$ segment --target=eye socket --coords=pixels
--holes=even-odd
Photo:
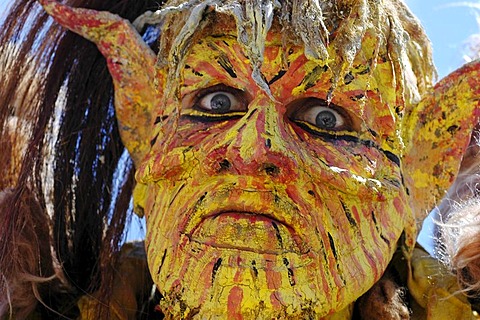
[[[206,112],[212,114],[226,114],[247,111],[247,104],[244,93],[237,89],[221,85],[212,87],[199,91],[196,95],[193,108],[199,111]]]
[[[306,124],[313,129],[318,129],[322,131],[353,131],[351,118],[349,116],[341,107],[331,104],[329,105],[326,101],[318,99],[312,98],[300,101],[295,104],[294,108],[297,109],[290,114],[290,120]]]

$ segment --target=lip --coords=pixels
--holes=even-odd
[[[280,254],[288,252],[302,253],[301,247],[302,242],[292,228],[275,219],[263,214],[259,214],[250,212],[224,212],[219,214],[207,216],[200,222],[189,236],[192,241],[214,247],[224,249],[234,249],[259,253],[276,254]]]
[[[270,191],[235,189],[224,187],[207,193],[185,217],[181,233],[187,236],[191,241],[222,249],[233,249],[263,253],[281,254],[287,252],[302,254],[307,253],[310,249],[301,232],[308,225],[306,221],[301,215],[296,205],[287,198]]]

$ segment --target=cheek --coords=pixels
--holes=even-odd
[[[289,198],[298,205],[301,214],[308,217],[309,224],[302,235],[303,239],[308,239],[310,246],[329,271],[332,280],[336,286],[345,287],[345,295],[348,299],[365,290],[381,277],[396,249],[398,240],[403,231],[409,211],[406,194],[397,188],[385,188],[385,190],[373,190],[366,186],[356,189],[360,193],[367,194],[376,192],[389,195],[387,197],[375,199],[357,196],[335,188],[322,181],[312,179],[306,183],[290,184],[286,189]]]
[[[161,140],[157,140],[150,153],[140,166],[137,175],[137,180],[145,182],[167,180],[172,182],[190,179],[193,170],[198,174],[201,172],[208,175],[214,174],[217,168],[223,159],[217,159],[216,154],[221,147],[222,140],[217,137],[222,136],[225,141],[225,133],[237,122],[231,121],[222,123],[196,122],[191,122],[187,120],[181,119],[177,130],[171,130],[175,133],[171,136],[165,137]]]
[[[327,143],[318,140],[310,141],[306,142],[302,150],[301,158],[302,168],[314,185],[320,185],[334,193],[345,194],[354,198],[359,198],[363,201],[383,201],[384,199],[393,197],[402,183],[401,175],[399,166],[387,157],[385,153],[379,149],[365,146],[361,144],[338,140],[331,143]]]
[[[403,231],[409,211],[407,197],[402,184],[400,169],[397,164],[387,158],[381,150],[347,142],[339,141],[329,144],[314,140],[302,156],[299,178],[289,183],[287,189],[288,196],[299,206],[302,213],[309,217],[311,222],[308,239],[319,238],[320,246],[326,247],[330,253],[327,259],[331,269],[336,271],[345,279],[363,279],[354,273],[361,272],[364,277],[369,277],[370,269],[376,280],[380,277],[395,249],[399,238]],[[356,288],[362,287],[363,283],[357,283]]]

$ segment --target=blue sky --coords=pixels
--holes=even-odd
[[[457,68],[465,62],[462,57],[464,53],[465,44],[470,35],[479,33],[480,29],[477,23],[475,11],[467,6],[466,2],[451,0],[404,0],[408,5],[415,15],[419,18],[432,42],[434,58],[440,78],[445,76],[449,73]],[[471,2],[480,5],[480,0],[472,0]]]

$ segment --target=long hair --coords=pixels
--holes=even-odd
[[[22,319],[35,310],[48,319],[57,318],[59,313],[68,318],[77,318],[78,311],[75,305],[79,297],[96,292],[103,292],[98,297],[106,297],[100,304],[108,305],[109,290],[112,286],[114,268],[124,236],[124,228],[130,213],[131,192],[133,185],[133,166],[120,140],[113,105],[113,87],[104,59],[93,44],[53,23],[35,0],[19,0],[12,4],[0,30],[0,174],[0,318]],[[132,21],[146,10],[156,10],[160,4],[156,1],[100,0],[68,0],[67,5],[110,11]]]
[[[38,308],[49,319],[57,317],[53,310],[73,319],[79,315],[75,303],[82,296],[100,292],[94,296],[103,298],[99,305],[105,305],[98,318],[107,318],[102,312],[108,312],[108,301],[125,225],[130,209],[131,190],[133,185],[133,169],[119,138],[112,101],[113,87],[104,60],[93,44],[70,33],[52,22],[34,0],[17,0],[12,6],[0,30],[0,143],[3,149],[0,155],[0,188],[4,193],[0,198],[0,316],[22,318],[33,311],[37,300],[42,302]],[[382,2],[360,1],[348,14],[340,7],[330,12],[331,1],[324,1],[325,10],[315,9],[314,1],[285,1],[288,5],[283,13],[293,10],[292,20],[286,13],[279,22],[288,35],[299,33],[293,42],[303,44],[312,59],[325,58],[330,41],[326,35],[337,33],[333,42],[337,61],[333,64],[336,77],[349,70],[360,49],[360,42],[367,29],[382,30],[384,24],[390,26],[387,33],[377,32],[379,41],[389,49],[402,92],[416,96],[430,87],[434,73],[428,42],[418,22],[399,0]],[[258,73],[263,57],[263,48],[255,44],[265,42],[266,32],[272,21],[267,11],[258,12],[261,1],[193,1],[186,2],[185,9],[167,17],[159,46],[161,54],[158,65],[167,64],[171,82],[176,79],[184,65],[184,54],[191,47],[193,35],[199,35],[207,24],[202,20],[208,4],[218,4],[220,10],[236,19],[239,37],[245,32],[244,52],[251,58],[257,82],[261,87],[263,81]],[[65,0],[71,6],[110,11],[132,21],[148,10],[158,9],[160,2],[148,0]],[[404,65],[415,65],[416,85],[406,84]],[[250,29],[248,20],[256,13],[264,15],[262,24]],[[344,14],[353,20],[337,31]],[[305,19],[306,13],[313,13],[315,27],[308,27],[312,21]],[[173,0],[168,4],[181,6],[182,1]],[[247,3],[245,8],[237,5]]]

